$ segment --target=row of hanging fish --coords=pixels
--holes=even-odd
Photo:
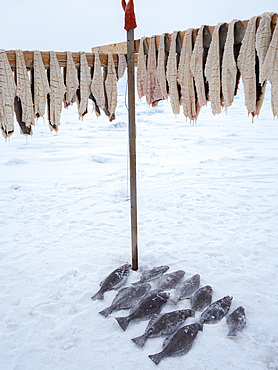
[[[156,50],[156,36],[151,37],[148,45],[144,36],[140,40],[138,59],[137,84],[138,95],[140,99],[145,95],[148,105],[156,106],[160,100],[169,99],[174,114],[179,114],[181,105],[184,115],[192,122],[196,121],[201,107],[206,105],[210,101],[213,114],[220,114],[223,108],[227,109],[233,102],[234,97],[237,93],[239,82],[241,75],[243,81],[246,106],[249,114],[253,117],[259,114],[263,102],[267,81],[271,82],[271,100],[273,116],[278,117],[278,29],[277,25],[272,33],[272,19],[275,13],[265,13],[260,16],[254,16],[249,21],[246,29],[240,21],[234,20],[229,24],[219,23],[214,29],[211,37],[208,27],[203,24],[197,31],[197,37],[193,46],[193,37],[194,29],[186,29],[182,43],[179,32],[174,32],[171,36],[171,43],[166,33],[161,35],[158,50]]]
[[[115,67],[112,53],[108,53],[108,65],[102,68],[98,52],[94,53],[94,66],[89,68],[85,52],[80,52],[80,66],[76,68],[71,51],[67,53],[66,67],[62,71],[54,51],[50,51],[50,66],[46,71],[40,51],[33,51],[34,62],[29,74],[25,64],[24,53],[20,50],[16,50],[16,66],[14,75],[4,49],[0,49],[0,124],[2,133],[5,138],[9,137],[14,131],[14,111],[22,134],[32,135],[32,127],[35,123],[35,118],[44,117],[47,105],[47,115],[50,129],[57,131],[60,124],[60,118],[63,104],[65,108],[77,102],[79,118],[82,119],[88,111],[88,99],[93,100],[93,108],[97,116],[101,115],[101,110],[108,116],[110,121],[114,120],[117,103],[117,82],[124,74],[126,66],[126,56],[122,53],[118,53],[118,66]]]

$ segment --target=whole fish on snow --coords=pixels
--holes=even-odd
[[[100,284],[101,288],[99,290],[95,295],[91,297],[92,301],[97,299],[101,300],[105,297],[103,295],[106,291],[119,288],[120,286],[124,284],[130,271],[131,265],[127,263],[118,268],[108,275]]]
[[[158,289],[163,290],[169,290],[175,288],[180,281],[183,277],[185,273],[186,272],[182,270],[178,270],[174,272],[169,274],[164,275],[159,279],[158,284]]]
[[[201,324],[205,323],[208,324],[215,323],[219,321],[226,315],[230,308],[232,301],[233,297],[227,296],[226,296],[214,302],[201,314],[200,321]]]
[[[192,276],[192,277],[181,283],[176,287],[174,298],[170,300],[175,304],[177,304],[180,300],[188,298],[199,288],[200,284],[200,274],[196,274]]]
[[[175,332],[182,323],[189,317],[194,316],[193,310],[188,309],[178,310],[166,313],[162,315],[161,314],[157,315],[153,315],[146,328],[145,333],[141,336],[132,339],[133,342],[140,347],[143,347],[145,343],[148,338],[152,338],[159,337],[165,335],[169,335]]]
[[[245,309],[241,306],[240,306],[229,315],[226,320],[229,328],[229,331],[227,335],[229,337],[236,337],[238,332],[239,331],[243,329],[246,325],[246,320]]]
[[[117,294],[113,301],[111,305],[99,313],[105,317],[107,317],[112,311],[116,310],[127,309],[139,302],[147,292],[151,289],[151,285],[146,283],[145,284],[141,284],[137,286],[131,286],[122,288]]]
[[[167,357],[180,356],[188,353],[191,348],[194,341],[199,331],[203,331],[203,325],[199,323],[194,323],[181,328],[168,339],[165,340],[163,344],[163,350],[158,353],[153,355],[149,355],[149,358],[157,365],[163,358]]]
[[[133,283],[133,285],[135,285],[150,281],[158,278],[166,272],[169,268],[169,266],[160,266],[152,269],[143,271],[140,280],[137,282]]]
[[[211,286],[207,285],[198,289],[191,297],[190,299],[191,307],[192,310],[196,311],[204,309],[206,307],[211,304],[212,298],[212,294],[213,290]]]
[[[150,319],[152,315],[160,312],[163,306],[167,301],[170,295],[169,293],[161,292],[154,290],[148,294],[146,298],[144,298],[139,302],[138,306],[133,308],[129,316],[125,317],[116,317],[117,321],[123,330],[125,331],[127,327],[132,320],[145,320]]]

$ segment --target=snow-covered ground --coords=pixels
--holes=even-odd
[[[125,105],[125,81],[121,80],[119,88],[119,101],[116,121],[110,124],[104,116],[98,119],[91,112],[80,123],[75,106],[63,111],[61,128],[57,134],[50,132],[46,123],[40,119],[34,130],[34,137],[26,139],[17,131],[6,143],[3,138],[0,147],[0,219],[1,223],[0,244],[0,368],[4,370],[115,369],[154,369],[158,367],[146,356],[161,351],[162,338],[149,339],[143,349],[138,348],[130,339],[144,333],[147,322],[131,323],[124,333],[114,317],[127,315],[129,311],[117,311],[106,319],[97,313],[109,305],[115,295],[114,291],[105,292],[104,301],[93,301],[89,298],[98,290],[100,281],[118,266],[131,261],[130,242],[127,112]],[[278,230],[278,121],[272,118],[269,88],[259,118],[252,124],[244,105],[242,86],[239,95],[230,109],[218,116],[213,116],[209,106],[201,111],[197,126],[190,126],[183,116],[173,117],[169,102],[162,102],[157,109],[149,108],[144,101],[136,103],[137,123],[139,249],[139,271],[131,271],[127,284],[138,280],[141,270],[161,265],[170,265],[169,272],[179,269],[185,270],[187,278],[196,273],[201,274],[201,285],[210,284],[213,288],[213,301],[229,294],[234,297],[230,312],[240,305],[245,307],[248,322],[246,328],[233,340],[226,337],[228,330],[225,318],[217,324],[204,326],[189,353],[185,356],[165,359],[158,365],[160,369],[218,369],[257,370],[278,368],[278,333],[277,314],[278,296],[277,277],[278,267],[277,252]],[[161,312],[190,307],[188,301],[183,300],[176,307],[168,302]],[[195,318],[186,319],[189,324],[199,319],[197,313]]]

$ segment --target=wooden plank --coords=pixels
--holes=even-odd
[[[137,271],[138,267],[138,259],[137,216],[137,193],[136,170],[136,134],[135,111],[135,85],[134,62],[134,30],[132,27],[127,33],[127,57],[128,79],[128,110],[129,132],[129,150],[130,172],[130,195],[131,229],[131,237],[132,259],[132,269]]]

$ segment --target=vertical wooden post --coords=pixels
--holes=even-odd
[[[135,112],[135,87],[134,64],[134,28],[130,28],[127,32],[127,56],[128,78],[128,104],[129,136],[129,150],[130,172],[130,193],[131,215],[131,237],[132,259],[132,269],[137,271],[138,267],[137,226],[137,195],[136,172],[136,135]]]

